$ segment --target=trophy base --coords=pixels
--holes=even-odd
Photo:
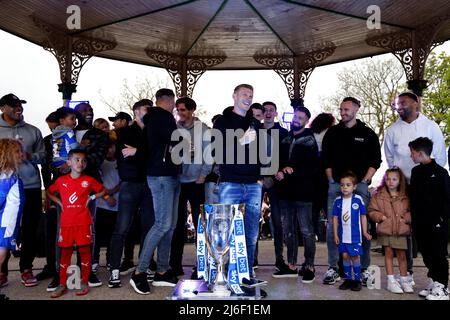
[[[183,279],[178,281],[178,282],[172,293],[165,299],[170,300],[258,300],[262,299],[261,292],[259,288],[255,288],[251,290],[244,290],[244,295],[236,295],[229,290],[223,291],[211,291],[208,287],[208,283],[203,280],[193,280]]]

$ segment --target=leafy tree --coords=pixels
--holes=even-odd
[[[439,124],[441,128],[447,143],[450,143],[450,56],[443,52],[438,55],[431,53],[428,58],[425,71],[425,79],[428,80],[428,86],[424,93],[422,101],[422,111],[425,115]]]

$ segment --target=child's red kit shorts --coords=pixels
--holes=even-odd
[[[91,225],[83,225],[79,226],[73,226],[61,227],[58,239],[58,246],[63,248],[66,247],[71,247],[74,245],[81,246],[90,245],[92,242],[92,229]]]

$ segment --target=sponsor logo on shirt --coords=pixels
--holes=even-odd
[[[355,137],[354,140],[358,142],[363,142],[366,140],[363,138]]]
[[[347,211],[343,214],[342,218],[344,222],[346,222],[350,219],[350,215],[348,211]]]
[[[75,192],[69,197],[69,201],[72,205],[73,204],[78,200],[77,193]]]

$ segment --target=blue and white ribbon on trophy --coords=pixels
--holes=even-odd
[[[198,279],[202,278],[206,281],[208,281],[208,273],[207,269],[208,259],[208,254],[206,246],[205,233],[201,220],[201,217],[199,216],[198,224],[197,237],[197,267]]]

